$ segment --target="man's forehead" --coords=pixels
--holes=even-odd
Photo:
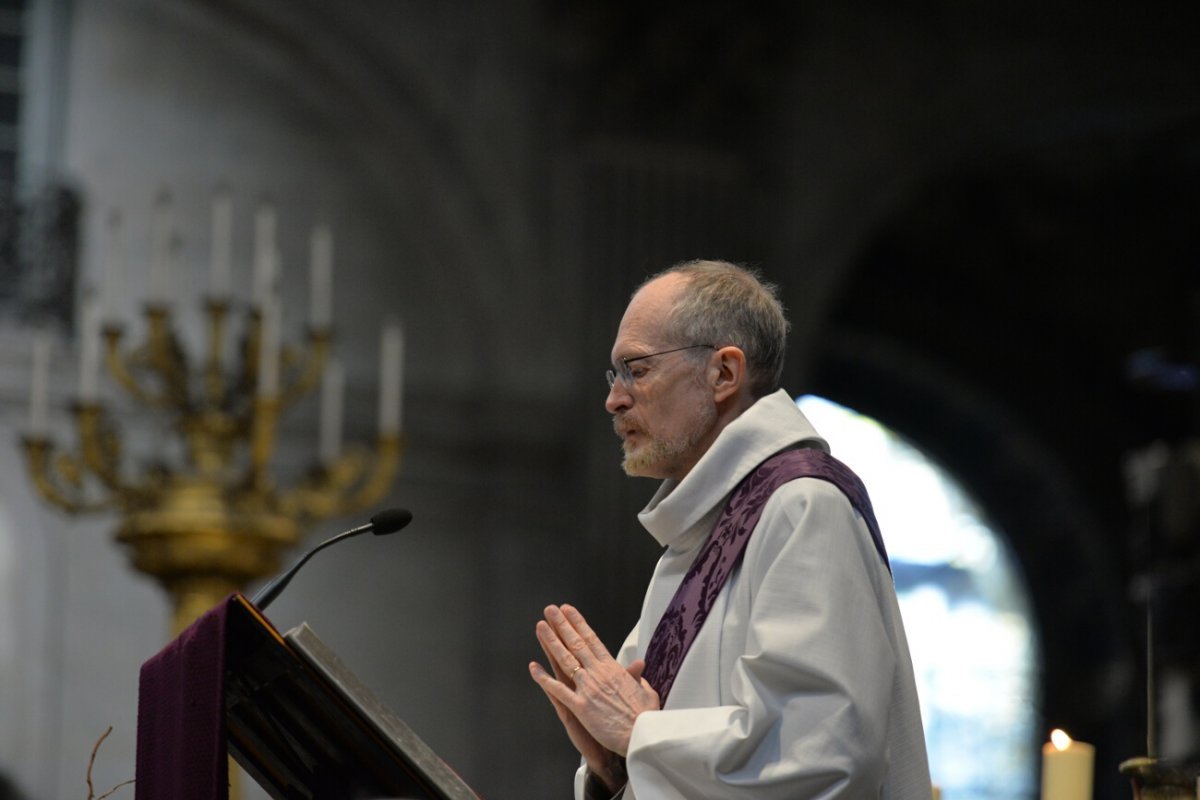
[[[650,352],[653,348],[652,339],[644,335],[640,335],[634,332],[626,331],[622,325],[614,341],[610,356],[613,363],[625,358],[633,357]]]
[[[627,313],[622,320],[613,344],[611,355],[613,361],[650,352],[663,340],[664,328],[662,320],[649,315],[641,314],[631,315]]]
[[[622,318],[611,353],[613,360],[642,352],[648,352],[665,339],[666,328],[669,317],[668,313],[673,304],[681,283],[681,276],[668,274],[646,284],[633,296]]]
[[[648,347],[622,346],[618,344],[614,346],[610,354],[610,363],[614,369],[620,369],[623,362],[640,358],[642,356],[650,354],[653,348]]]

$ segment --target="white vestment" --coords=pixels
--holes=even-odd
[[[924,739],[910,657],[890,573],[875,548],[867,526],[842,493],[826,480],[806,478],[786,483],[773,494],[747,544],[742,565],[731,574],[681,666],[664,710],[644,712],[635,721],[627,757],[628,782],[622,800],[865,798],[929,800],[931,789]],[[784,390],[761,399],[730,424],[682,481],[666,480],[638,518],[665,549],[649,585],[640,619],[616,657],[624,665],[642,657],[658,622],[736,485],[764,459],[798,442],[829,449]],[[576,777],[576,798],[583,798],[586,770],[582,767]]]

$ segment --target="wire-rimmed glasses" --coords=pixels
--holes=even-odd
[[[630,369],[630,364],[656,356],[692,349],[701,348],[716,349],[714,345],[708,344],[694,344],[643,355],[619,359],[619,365],[614,369],[607,370],[605,374],[609,390],[613,388],[618,378],[620,379],[626,388],[630,388],[641,374],[636,374]]]

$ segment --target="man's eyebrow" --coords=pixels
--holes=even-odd
[[[619,363],[624,364],[624,362],[634,359],[644,358],[647,355],[654,355],[652,354],[646,354],[634,352],[620,356],[615,360]]]

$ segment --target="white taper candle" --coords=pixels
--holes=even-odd
[[[310,245],[310,306],[309,323],[315,329],[329,328],[332,320],[332,271],[333,243],[332,232],[327,224],[319,224],[312,231]]]
[[[261,320],[260,348],[259,352],[257,393],[260,398],[274,398],[278,396],[279,389],[282,307],[278,298],[271,294],[260,308]]]
[[[278,255],[276,245],[276,216],[272,205],[264,203],[257,208],[255,219],[255,228],[252,299],[255,306],[261,309],[267,297],[274,293],[277,279]]]
[[[383,435],[394,435],[399,433],[402,407],[402,397],[404,342],[403,328],[398,320],[391,319],[384,326],[381,337],[380,360],[379,433]]]

